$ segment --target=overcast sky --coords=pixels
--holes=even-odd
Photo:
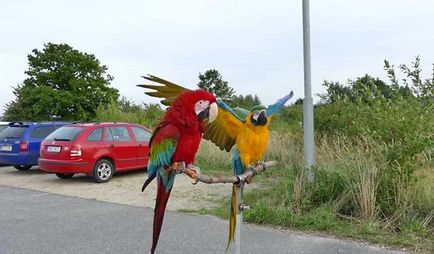
[[[137,102],[156,102],[144,94],[142,89],[134,86],[142,82],[141,75],[150,74],[159,76],[191,88],[196,87],[198,73],[211,68],[217,68],[238,94],[258,94],[265,104],[270,104],[290,90],[294,90],[296,97],[303,97],[303,74],[301,0],[243,1],[230,0],[137,1],[39,0],[1,0],[0,7],[0,106],[14,98],[11,87],[21,83],[25,78],[24,71],[28,68],[27,55],[35,48],[42,49],[45,42],[66,43],[83,52],[92,53],[108,68],[108,73],[115,77],[112,84],[121,94]],[[395,64],[408,63],[417,55],[421,56],[425,76],[429,75],[434,59],[434,1],[412,0],[357,0],[311,0],[312,79],[314,94],[323,92],[322,80],[345,81],[368,73],[386,79],[383,69],[383,60],[388,59]]]

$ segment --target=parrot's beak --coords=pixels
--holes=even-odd
[[[198,114],[198,118],[201,120],[209,119],[208,120],[209,124],[210,123],[214,121],[217,117],[218,111],[218,107],[216,103],[212,103],[212,104]]]
[[[264,126],[268,123],[268,119],[266,115],[265,111],[261,111],[261,113],[257,115],[252,115],[251,120],[254,125]]]
[[[218,106],[216,102],[212,103],[209,107],[209,123],[213,122],[217,117],[218,115]]]

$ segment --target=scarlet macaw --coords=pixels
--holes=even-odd
[[[172,165],[188,165],[194,163],[196,154],[204,131],[204,119],[207,118],[211,123],[216,117],[218,112],[216,102],[216,98],[210,93],[203,90],[187,91],[179,91],[175,89],[177,96],[169,98],[166,102],[172,104],[167,110],[163,119],[155,130],[150,140],[150,153],[148,165],[148,178],[143,185],[142,192],[154,178],[157,178],[158,185],[156,201],[154,212],[153,239],[151,254],[155,251],[158,241],[163,221],[165,210],[173,185],[176,173]],[[157,81],[166,85],[169,92],[171,83],[167,81],[153,77]],[[153,88],[153,85],[138,85],[147,88]]]
[[[279,100],[274,104],[267,107],[257,105],[250,110],[239,108],[233,109],[222,100],[217,99],[218,109],[217,119],[213,122],[207,121],[203,138],[211,141],[215,144],[222,150],[230,151],[235,144],[236,146],[233,156],[232,164],[233,174],[237,175],[241,174],[249,167],[263,158],[269,138],[269,132],[268,127],[272,118],[272,114],[277,113],[293,95],[292,90],[289,94]],[[162,102],[165,105],[170,105],[176,95],[188,89],[172,83],[168,85],[167,81],[161,82],[161,79],[151,75],[148,79],[164,85],[162,86],[145,86],[155,90],[154,92],[149,92],[146,94],[156,97],[165,98]],[[236,206],[235,208],[235,186],[234,184],[232,196],[228,247],[234,239]]]

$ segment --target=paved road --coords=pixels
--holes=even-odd
[[[84,253],[149,253],[153,210],[139,207],[116,204],[59,195],[11,187],[0,186],[0,253],[4,254],[27,253],[57,253],[69,253],[73,254]],[[157,253],[224,253],[227,234],[227,222],[211,216],[200,216],[169,212],[166,217]],[[243,253],[295,253],[299,254],[316,253],[328,254],[343,253],[361,253],[386,254],[401,253],[351,242],[307,235],[299,235],[289,234],[275,230],[254,226],[244,226],[243,231]]]

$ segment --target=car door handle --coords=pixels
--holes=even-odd
[[[115,146],[113,144],[108,147],[110,148],[114,148]]]

